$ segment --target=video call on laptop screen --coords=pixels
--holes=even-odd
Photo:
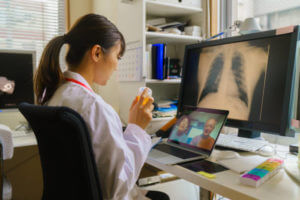
[[[169,137],[168,142],[179,144],[184,147],[192,148],[199,151],[203,152],[207,154],[210,154],[214,147],[215,143],[222,128],[226,120],[229,111],[211,109],[199,108],[195,108],[183,109],[185,110],[177,121],[172,130]]]

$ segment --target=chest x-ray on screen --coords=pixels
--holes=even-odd
[[[203,48],[200,54],[198,68],[198,82],[199,86],[198,99],[198,106],[201,107],[222,109],[226,110],[230,110],[229,118],[241,120],[249,120],[250,111],[262,114],[264,89],[265,87],[269,53],[269,44],[265,44],[265,46],[256,46],[255,44],[248,42],[240,42]]]

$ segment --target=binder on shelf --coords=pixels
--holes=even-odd
[[[152,74],[154,75],[153,78],[161,80],[165,79],[164,78],[164,44],[153,44],[152,47]]]
[[[156,53],[157,51],[156,67],[156,79],[162,80],[164,79],[163,75],[164,69],[163,71],[164,55],[164,44],[157,44],[158,46],[157,45],[157,49]]]
[[[167,75],[167,68],[168,64],[167,59],[167,46],[168,45],[164,44],[164,51],[163,66],[163,79],[166,79]]]
[[[152,79],[152,44],[148,44],[146,47],[146,51],[147,67],[147,77],[145,78],[149,79]]]
[[[152,79],[155,79],[156,77],[156,63],[157,51],[156,53],[157,49],[157,47],[154,43],[152,46],[151,58],[152,60],[151,64],[152,62]]]

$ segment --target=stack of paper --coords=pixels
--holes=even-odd
[[[177,105],[178,101],[176,100],[171,100],[169,101],[160,101],[156,103],[157,105],[157,106],[153,111],[153,117],[172,117],[176,116],[177,112]]]
[[[241,174],[254,168],[268,159],[267,157],[257,156],[259,155],[255,155],[251,156],[242,156],[237,158],[218,160],[217,162],[223,166],[226,167],[231,170]]]

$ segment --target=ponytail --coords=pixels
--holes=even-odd
[[[59,56],[61,47],[64,45],[65,41],[65,36],[58,36],[54,38],[47,44],[47,45],[43,52],[42,56],[40,60],[39,66],[34,78],[34,88],[36,95],[37,104],[42,105],[46,103],[53,95],[55,91],[56,90],[63,79],[63,74],[60,68],[59,61]]]
[[[74,69],[79,66],[86,52],[96,44],[100,45],[104,49],[108,50],[119,42],[121,43],[121,50],[119,54],[122,56],[125,50],[125,42],[124,38],[115,25],[110,22],[106,17],[96,14],[87,14],[78,20],[65,36],[59,36],[51,40],[46,47],[41,58],[38,70],[35,75],[34,86],[38,104],[42,105],[51,99],[55,91],[59,86],[63,79],[63,75],[60,68],[59,59],[60,50],[64,43],[67,43],[69,48],[66,57],[66,61],[68,66]]]

